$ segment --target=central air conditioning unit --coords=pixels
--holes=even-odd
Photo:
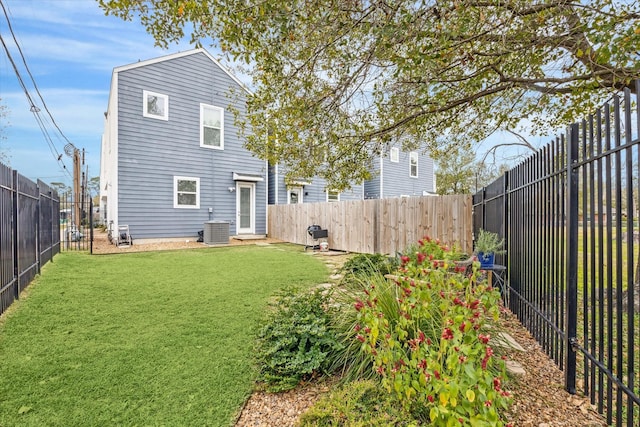
[[[204,223],[204,229],[203,242],[208,245],[225,244],[229,244],[229,222],[221,221],[208,221]]]

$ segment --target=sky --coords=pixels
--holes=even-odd
[[[104,126],[104,113],[107,109],[112,70],[116,67],[193,48],[187,41],[172,45],[166,50],[154,46],[154,40],[136,20],[128,22],[112,16],[105,16],[95,0],[1,0],[8,14],[10,22],[29,69],[44,100],[44,105],[37,93],[10,32],[5,16],[0,7],[0,33],[36,106],[41,110],[39,114],[44,120],[49,139],[43,133],[4,49],[0,44],[0,105],[5,105],[8,115],[0,120],[0,151],[9,157],[8,166],[32,180],[40,179],[46,183],[61,182],[71,186],[73,166],[72,158],[66,155],[64,148],[69,142],[86,154],[84,172],[88,172],[88,178],[99,176],[101,139]],[[214,50],[207,48],[212,55],[219,57]],[[63,136],[55,129],[55,123],[61,129]],[[47,115],[45,104],[54,120]]]

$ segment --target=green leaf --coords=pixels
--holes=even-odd
[[[438,417],[439,413],[438,414],[438,410],[436,407],[432,407],[430,411],[430,419],[433,423]]]
[[[466,396],[469,401],[470,402],[474,402],[475,398],[475,393],[473,390],[469,389],[465,392]]]
[[[29,406],[23,406],[19,408],[18,414],[22,415],[27,413],[31,411],[32,408]]]

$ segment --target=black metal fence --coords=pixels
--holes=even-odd
[[[474,196],[474,230],[481,228],[497,232],[506,238],[508,251],[502,263],[508,266],[508,286],[504,296],[510,308],[564,372],[567,391],[585,393],[610,424],[640,427],[640,211],[640,111],[637,106],[640,82],[635,83],[635,95],[627,90],[621,98],[616,97],[582,122],[570,126],[566,134],[557,138],[526,161]]]
[[[8,167],[0,163],[0,314],[6,310],[40,271],[41,267],[49,261],[60,251],[59,202],[57,192],[41,181],[34,183]]]
[[[89,194],[82,191],[79,196],[76,196],[70,191],[60,195],[60,243],[62,251],[92,251],[94,215],[98,214],[93,212],[93,205]]]

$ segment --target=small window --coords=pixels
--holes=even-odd
[[[410,155],[410,177],[418,178],[418,153],[416,152],[411,152]]]
[[[303,202],[303,195],[302,188],[300,187],[289,187],[287,192],[288,196],[288,204],[298,204]]]
[[[162,120],[168,120],[168,96],[166,95],[144,90],[143,93],[143,116]]]
[[[329,190],[327,190],[327,202],[336,202],[340,201],[340,193],[335,191]]]
[[[390,160],[391,162],[398,163],[399,161],[399,149],[396,147],[392,147],[390,150]]]
[[[174,179],[174,208],[199,208],[199,178],[181,177],[177,175]]]
[[[224,109],[217,107],[204,104],[201,104],[200,113],[200,121],[201,125],[200,130],[200,146],[217,149],[224,149],[224,132],[223,128],[224,116]]]

